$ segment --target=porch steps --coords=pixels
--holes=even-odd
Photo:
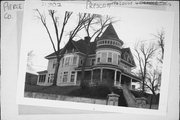
[[[130,91],[127,86],[128,85],[122,85],[121,88],[123,92],[124,97],[129,108],[130,107],[136,107],[136,99],[132,93]]]

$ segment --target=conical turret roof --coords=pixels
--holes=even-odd
[[[100,40],[105,39],[109,39],[118,40],[122,42],[123,44],[123,41],[119,39],[119,38],[112,24],[110,23],[109,25],[99,39]]]

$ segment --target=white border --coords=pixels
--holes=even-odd
[[[25,40],[26,36],[24,36],[25,29],[28,28],[28,24],[26,23],[26,19],[30,19],[28,17],[28,13],[30,12],[32,8],[30,7],[35,7],[33,8],[39,7],[37,3],[30,2],[30,6],[28,2],[25,5],[23,26],[21,47],[20,56],[20,64],[18,77],[17,96],[17,104],[32,105],[42,106],[53,107],[72,108],[74,109],[93,110],[98,111],[111,112],[130,113],[144,114],[148,114],[159,115],[159,114],[164,115],[166,114],[167,107],[168,91],[169,78],[170,68],[170,64],[171,60],[169,56],[171,55],[172,40],[172,36],[173,28],[171,33],[169,33],[171,37],[166,39],[169,40],[166,44],[164,60],[163,73],[162,79],[164,80],[161,84],[161,91],[160,98],[159,109],[157,110],[147,109],[120,107],[110,106],[98,105],[83,103],[78,103],[62,101],[48,100],[29,98],[24,98],[24,88],[26,65],[26,59],[25,57],[27,52],[25,44]],[[97,10],[98,9],[90,10],[83,10],[82,6],[81,4],[77,5],[76,3],[76,7],[72,4],[69,3],[67,6],[67,4],[63,4],[65,9],[79,12],[77,11],[89,12],[93,12],[103,14],[105,9],[101,9]],[[124,9],[119,8],[114,8],[106,10],[106,14],[110,13],[112,11],[117,11],[120,9],[122,10],[120,11],[124,11],[128,8],[122,8]],[[133,9],[138,11],[140,11],[137,9]]]

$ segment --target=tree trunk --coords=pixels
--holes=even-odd
[[[150,104],[149,110],[150,108],[151,110],[152,105],[153,95],[151,95]]]
[[[88,84],[85,80],[85,68],[88,57],[89,53],[90,45],[90,39],[92,38],[89,37],[85,37],[85,42],[87,42],[87,45],[85,58],[82,66],[81,73],[81,80],[80,85],[82,89],[89,87],[88,86]]]
[[[57,84],[58,70],[59,70],[60,62],[61,58],[59,57],[57,57],[57,61],[55,69],[53,82],[52,86],[56,86]]]
[[[82,73],[81,76],[81,83],[80,84],[81,88],[86,88],[88,86],[86,81],[85,80],[85,66],[87,61],[88,55],[87,53],[86,55],[82,66],[81,73]]]
[[[153,100],[156,100],[156,95],[154,91],[152,91],[153,93],[150,100],[150,110],[152,107]]]
[[[145,83],[145,79],[143,77],[143,81],[142,90],[143,94],[145,90],[144,89]]]

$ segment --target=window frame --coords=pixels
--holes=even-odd
[[[75,71],[72,71],[71,74],[70,78],[70,82],[72,82],[76,81],[75,80]],[[72,80],[72,75],[73,77],[73,81]]]
[[[65,72],[63,73],[63,79],[62,80],[63,83],[67,83],[68,82],[68,72]],[[65,81],[65,80],[67,80]],[[65,78],[66,78],[66,79]]]

